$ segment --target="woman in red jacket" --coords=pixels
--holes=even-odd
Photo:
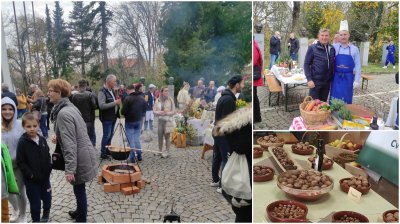
[[[261,78],[257,80],[253,80],[253,92],[254,96],[253,109],[253,115],[254,123],[261,122],[261,117],[259,100],[257,94],[257,87],[259,86],[263,86],[263,63],[262,54],[260,49],[257,43],[253,37],[253,67],[257,66],[262,68],[261,69]]]

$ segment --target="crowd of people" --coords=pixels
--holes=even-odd
[[[103,134],[100,153],[100,159],[108,159],[110,153],[106,147],[110,143],[116,120],[119,116],[119,106],[123,105],[122,113],[126,118],[125,127],[131,148],[137,149],[130,152],[129,161],[134,162],[136,156],[141,161],[140,131],[143,124],[152,131],[154,118],[153,111],[153,105],[159,100],[155,93],[157,86],[150,84],[148,93],[143,93],[141,83],[128,85],[126,89],[122,86],[115,91],[116,75],[108,75],[104,85],[97,95],[92,91],[86,80],[80,80],[78,86],[72,87],[67,81],[60,79],[49,80],[47,87],[48,91],[46,95],[35,84],[31,85],[26,97],[20,89],[16,89],[15,93],[11,92],[7,84],[2,83],[2,143],[6,146],[2,148],[2,156],[4,151],[9,151],[11,172],[3,166],[3,174],[10,174],[18,185],[18,194],[9,194],[7,185],[13,182],[2,175],[2,222],[26,222],[26,213],[27,199],[30,203],[31,218],[33,222],[47,222],[49,218],[51,205],[51,197],[50,174],[52,170],[52,164],[49,147],[46,140],[50,129],[50,120],[54,125],[54,135],[50,141],[62,150],[66,182],[72,183],[77,205],[76,209],[69,212],[70,217],[79,222],[87,222],[87,200],[85,183],[90,181],[96,176],[99,157],[96,158],[95,112],[98,108],[103,128]],[[158,110],[159,117],[174,114],[174,106],[165,108],[163,99]],[[10,220],[8,216],[8,200],[12,205],[14,217]],[[43,213],[41,218],[41,210],[43,202]],[[167,115],[165,110],[169,110]],[[173,104],[173,100],[169,101]]]
[[[361,77],[361,71],[360,52],[357,46],[349,41],[350,35],[348,23],[345,19],[340,25],[339,31],[335,33],[332,44],[330,44],[330,30],[324,28],[319,31],[317,40],[310,44],[307,50],[304,61],[304,70],[307,81],[307,85],[309,89],[309,95],[315,99],[319,99],[322,101],[329,101],[333,98],[341,99],[348,104],[352,104],[353,93],[353,89],[360,85]],[[280,34],[277,30],[270,41],[270,61],[269,70],[274,65],[281,52],[280,45],[281,38]],[[299,48],[299,44],[297,39],[292,32],[288,41],[288,46],[290,54],[293,60],[297,60],[297,55]],[[389,42],[387,49],[388,53],[384,69],[390,62],[395,67],[394,55],[395,49],[393,42]],[[257,51],[258,45],[254,40],[253,45],[254,50],[253,57],[253,66],[263,66],[262,61],[260,62]],[[262,85],[262,80],[254,80],[255,87]],[[256,121],[262,121],[257,111]]]
[[[146,92],[142,83],[131,84],[117,88],[117,77],[109,74],[97,94],[92,91],[87,80],[80,80],[75,87],[66,81],[61,79],[50,80],[47,85],[47,95],[35,84],[31,84],[27,96],[18,88],[13,94],[6,84],[2,83],[2,142],[6,147],[6,151],[10,153],[13,175],[18,185],[19,194],[8,194],[7,187],[2,189],[2,200],[7,206],[2,206],[2,220],[8,221],[8,201],[14,210],[11,222],[26,222],[26,206],[29,199],[32,222],[48,222],[50,213],[52,193],[50,182],[50,175],[54,166],[47,141],[50,128],[49,122],[54,124],[54,135],[50,139],[57,149],[61,150],[64,160],[65,180],[72,185],[77,204],[76,209],[68,212],[69,216],[79,222],[87,222],[87,208],[86,183],[90,181],[95,177],[99,160],[109,159],[111,154],[107,147],[111,142],[112,135],[117,121],[122,114],[125,118],[125,130],[131,151],[128,158],[128,162],[139,162],[143,160],[140,138],[144,130],[153,130],[154,119],[158,118],[158,138],[159,152],[155,154],[165,158],[169,157],[170,143],[170,135],[173,131],[175,126],[174,116],[177,111],[174,99],[170,96],[168,86],[162,87],[159,91],[154,84],[150,84]],[[242,77],[237,76],[229,80],[226,90],[223,86],[216,88],[214,81],[210,81],[208,87],[203,86],[203,79],[199,80],[197,86],[190,88],[189,83],[185,82],[177,97],[178,107],[181,111],[194,99],[200,99],[206,103],[216,106],[216,123],[236,109],[235,102],[239,95],[244,84]],[[219,186],[217,191],[222,193],[219,174],[222,170],[232,150],[225,137],[216,137],[212,166],[212,186]],[[95,128],[96,110],[98,110],[103,132],[99,153],[96,149],[96,135]],[[12,181],[2,178],[2,186],[7,186]],[[3,167],[3,173],[10,173]]]

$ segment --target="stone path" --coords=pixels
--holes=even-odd
[[[308,88],[302,86],[289,90],[289,95],[288,106],[289,110],[298,109],[292,112],[285,112],[284,103],[284,99],[281,93],[279,106],[268,106],[268,97],[269,91],[267,87],[263,86],[264,87],[258,87],[258,95],[260,102],[262,122],[254,124],[254,128],[260,130],[288,130],[294,117],[300,116],[300,112],[298,108],[299,105],[308,94]],[[381,74],[379,75],[370,75],[375,79],[370,81],[367,89],[361,90],[361,86],[354,91],[353,103],[362,105],[372,111],[378,111],[382,100],[385,103],[384,112],[388,114],[391,100],[394,97],[399,96],[399,87],[395,81],[394,74]],[[272,94],[271,100],[271,104],[275,104],[277,99],[277,94]]]
[[[207,152],[204,160],[200,159],[201,147],[188,147],[184,149],[178,149],[171,145],[170,158],[161,158],[149,152],[144,152],[143,160],[140,164],[143,174],[151,183],[147,185],[138,194],[125,196],[120,193],[104,193],[102,185],[97,184],[96,179],[91,183],[87,183],[86,188],[88,196],[88,222],[162,222],[164,217],[170,210],[173,202],[175,202],[175,212],[181,215],[181,222],[234,222],[235,216],[230,206],[220,193],[216,193],[216,188],[208,186],[211,181],[211,171],[212,151]],[[65,181],[62,171],[53,171],[51,175],[51,182],[53,190],[52,208],[50,218],[50,222],[72,222],[67,213],[70,210],[74,210],[76,206],[72,186]],[[152,150],[158,150],[157,135],[153,132],[153,141],[146,143],[142,140],[142,148]],[[100,121],[96,120],[97,150],[102,136],[102,127]],[[113,145],[123,141],[118,137],[113,140]],[[101,164],[118,163],[118,161],[105,161]],[[29,211],[26,219],[31,222]],[[50,149],[54,150],[54,145],[49,143]],[[49,137],[55,132],[50,131]]]

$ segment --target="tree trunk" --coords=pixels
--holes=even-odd
[[[13,0],[13,6],[14,14],[16,29],[17,36],[18,50],[20,61],[21,67],[21,71],[23,79],[24,86],[23,84],[24,93],[25,92],[26,92],[28,88],[28,82],[26,74],[25,64],[22,58],[21,47],[19,34],[18,25],[15,8],[15,3]]]
[[[82,62],[81,67],[82,78],[86,78],[85,71],[85,58],[84,43],[84,37],[82,32],[81,37],[81,64]]]
[[[40,88],[42,88],[41,75],[40,64],[40,60],[39,56],[38,49],[36,49],[35,59],[36,61],[38,72],[38,81]],[[32,5],[33,21],[34,29],[35,35],[34,33],[36,47],[38,47],[37,34],[36,23],[34,7],[33,2],[32,0]]]
[[[300,11],[300,4],[302,4],[298,1],[295,1],[293,2],[294,6],[293,4],[292,19],[292,25],[290,33],[291,32],[295,32],[297,28],[299,19]]]
[[[105,17],[106,17],[105,6],[106,3],[104,2],[100,2],[101,8],[101,23],[102,35],[101,39],[102,43],[101,42],[103,58],[103,63],[104,71],[107,71],[108,69],[108,65],[107,46],[107,31]]]
[[[382,16],[384,10],[384,6],[383,2],[379,2],[378,5],[379,3],[378,10],[378,14],[375,26],[377,30],[381,26]],[[377,39],[378,32],[374,32],[372,35],[372,41],[371,45],[374,45]]]
[[[29,60],[30,68],[30,72],[32,79],[33,80],[34,80],[33,77],[34,77],[32,63],[30,47],[29,34],[29,29],[27,19],[26,12],[25,1],[23,1],[23,5],[24,11],[25,22],[27,33],[27,38],[28,50]]]

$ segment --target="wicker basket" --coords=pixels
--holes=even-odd
[[[329,117],[330,117],[331,113],[330,111],[306,111],[304,110],[308,103],[314,99],[310,96],[307,96],[304,100],[299,106],[299,108],[301,116],[306,124],[312,125],[326,122]]]
[[[334,147],[328,144],[325,145],[325,149],[326,155],[327,155],[332,158],[335,158],[339,156],[339,154],[343,153],[356,154],[361,150],[357,150],[353,151],[336,147]],[[349,133],[344,133],[341,138],[340,141],[339,145],[341,145],[345,138],[348,134]]]

